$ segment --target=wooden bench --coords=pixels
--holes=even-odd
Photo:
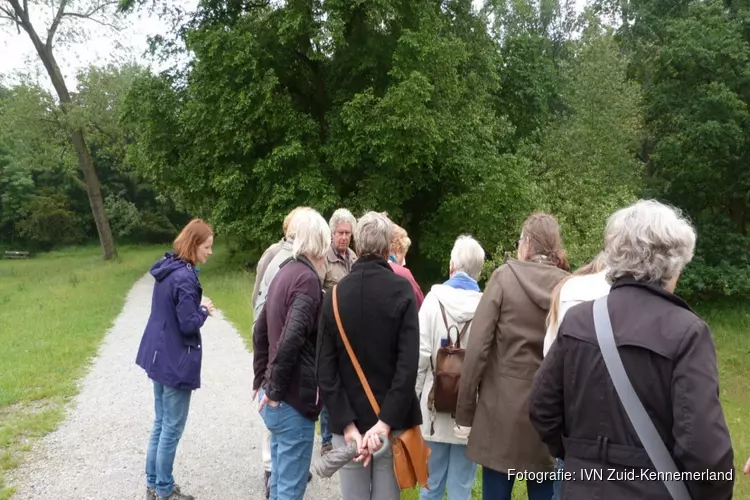
[[[14,259],[25,259],[29,256],[29,252],[25,251],[5,251],[4,256],[5,254],[5,258]]]

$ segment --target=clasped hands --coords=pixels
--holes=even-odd
[[[373,456],[383,445],[379,436],[389,436],[391,429],[389,425],[379,420],[373,427],[366,432],[363,437],[354,424],[350,423],[344,430],[345,443],[349,446],[352,442],[356,443],[359,454],[354,460],[356,462],[362,462],[366,468],[371,461]]]

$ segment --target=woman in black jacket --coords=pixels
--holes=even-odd
[[[627,376],[681,476],[655,476],[656,469],[619,397],[601,352],[594,323],[593,302],[582,303],[569,310],[560,326],[557,338],[536,375],[530,403],[530,417],[533,425],[554,456],[564,458],[566,479],[562,492],[562,499],[631,499],[668,500],[672,498],[662,479],[682,479],[691,500],[730,500],[733,493],[733,449],[719,397],[719,380],[715,347],[708,325],[673,293],[681,271],[692,258],[696,239],[695,231],[678,212],[655,201],[641,201],[615,213],[608,222],[605,235],[605,261],[608,279],[613,285],[606,301],[616,347]]]
[[[333,441],[334,448],[346,446],[354,440],[360,449],[360,456],[340,471],[341,499],[398,500],[400,492],[393,470],[393,457],[390,450],[373,460],[371,456],[380,446],[378,436],[402,431],[421,424],[421,414],[415,388],[419,354],[419,328],[416,298],[408,281],[394,273],[387,261],[392,231],[392,221],[380,214],[370,211],[358,221],[354,236],[356,248],[360,256],[350,272],[324,300],[318,339],[317,378],[322,397],[330,412],[329,427],[334,434]],[[350,344],[381,410],[379,416],[374,412],[345,347],[337,326],[333,308],[333,293],[336,293],[340,318]]]

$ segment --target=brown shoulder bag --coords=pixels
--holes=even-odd
[[[448,342],[446,346],[441,346],[437,352],[436,361],[433,366],[432,356],[430,360],[433,376],[433,385],[428,397],[428,409],[435,412],[448,413],[455,417],[457,404],[461,372],[466,350],[461,347],[461,342],[469,328],[472,320],[466,322],[460,332],[456,325],[449,326],[444,306],[438,301],[443,321],[447,331]],[[454,342],[451,338],[452,330],[456,338]]]
[[[396,479],[400,489],[409,489],[419,485],[426,488],[429,475],[428,463],[431,450],[423,439],[420,426],[416,426],[404,431],[395,438],[389,435],[393,454],[393,465]],[[333,309],[338,329],[345,347],[374,412],[379,416],[380,408],[350,344],[342,324],[338,308],[337,293],[337,285],[333,286]]]

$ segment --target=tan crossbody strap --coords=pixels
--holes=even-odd
[[[337,285],[334,285],[332,292],[333,296],[333,306],[334,314],[339,332],[341,336],[342,340],[361,383],[364,389],[375,414],[379,417],[380,408],[371,390],[370,386],[354,353],[348,339],[342,324],[338,308],[337,291]]]

